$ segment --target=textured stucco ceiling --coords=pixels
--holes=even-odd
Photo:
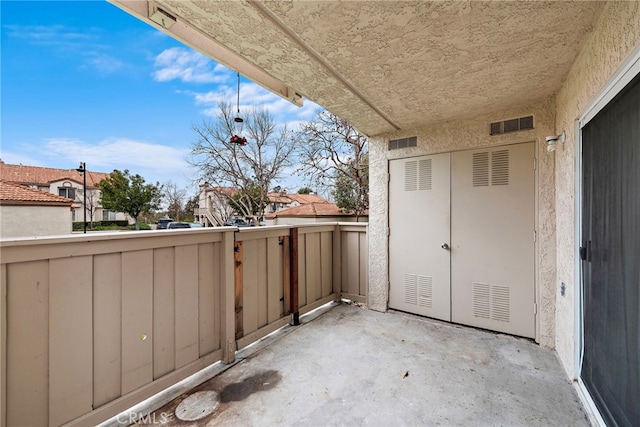
[[[557,91],[603,7],[603,3],[576,1],[485,2],[479,1],[426,2],[394,1],[206,1],[160,0],[147,7],[159,6],[186,24],[292,88],[297,92],[347,119],[368,135],[377,135],[398,129],[409,130],[440,121],[456,119],[527,104],[553,94]],[[202,48],[195,40],[185,40],[197,48]],[[111,0],[121,6],[127,1]]]

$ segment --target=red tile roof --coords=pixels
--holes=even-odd
[[[214,193],[223,195],[227,197],[233,197],[239,190],[238,188],[232,187],[206,187],[204,192],[212,192]],[[202,184],[201,187],[205,187]]]
[[[73,205],[73,200],[71,199],[42,191],[30,188],[14,183],[0,181],[0,204],[5,205],[46,205],[69,206]]]
[[[327,200],[321,197],[316,194],[303,194],[294,193],[290,194],[286,194],[289,198],[300,203],[301,205],[305,204],[314,203],[329,203]]]
[[[302,205],[312,203],[328,203],[327,200],[315,194],[302,194],[294,193],[276,192],[272,192],[268,194],[270,202],[274,203],[278,203],[289,204],[295,201]]]
[[[304,194],[280,192],[269,192],[268,197],[270,202],[275,203],[290,204],[295,201],[302,205],[312,203],[328,203],[327,200],[315,194]],[[210,192],[219,193],[230,197],[236,194],[240,189],[233,187],[210,187],[203,183],[200,188],[204,188],[206,192]]]
[[[326,202],[317,203],[313,202],[290,208],[284,209],[268,215],[265,217],[271,219],[279,217],[316,217],[353,216],[350,214],[344,213],[338,208],[336,204],[325,201]]]
[[[83,177],[81,173],[74,169],[59,169],[43,167],[8,164],[0,161],[0,179],[4,181],[30,185],[46,185],[52,182],[59,181],[67,179],[75,182],[81,184],[83,183]],[[87,187],[96,187],[98,182],[110,175],[102,172],[97,172],[87,171]]]

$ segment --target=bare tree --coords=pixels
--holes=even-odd
[[[186,200],[184,208],[185,219],[192,221],[195,219],[195,211],[198,207],[199,198],[199,194],[196,194]]]
[[[280,176],[284,168],[290,165],[294,146],[292,141],[287,135],[286,125],[279,127],[266,110],[254,107],[244,115],[243,133],[246,138],[246,144],[235,138],[237,133],[234,121],[235,113],[228,102],[220,101],[218,105],[218,111],[213,120],[205,121],[193,128],[197,135],[197,140],[191,147],[192,156],[190,163],[197,168],[201,179],[210,183],[215,187],[231,187],[237,190],[233,195],[225,195],[238,214],[253,220],[256,225],[263,215],[268,202],[268,192],[270,187]]]
[[[86,204],[84,207],[90,220],[90,228],[93,229],[93,225],[95,214],[97,210],[100,206],[100,196],[98,190],[94,188],[87,188]],[[85,200],[83,195],[84,191],[83,189],[78,189],[76,193],[76,198],[81,204]]]
[[[178,185],[170,180],[163,184],[163,199],[167,204],[167,209],[168,215],[177,221],[179,221],[183,215],[186,196],[186,190],[178,187]]]
[[[100,206],[100,196],[98,190],[94,189],[90,190],[88,188],[87,192],[86,205],[85,210],[86,208],[90,218],[90,228],[93,229],[94,216],[97,210]]]
[[[368,207],[368,138],[359,132],[349,123],[329,111],[319,111],[315,121],[303,122],[296,137],[301,163],[298,170],[302,172],[314,182],[318,188],[328,188],[335,199],[338,206],[345,211],[360,216]]]

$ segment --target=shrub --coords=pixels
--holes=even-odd
[[[149,224],[145,222],[140,222],[139,225],[139,230],[151,230],[151,228]],[[131,230],[135,230],[135,224],[132,224],[127,227]]]

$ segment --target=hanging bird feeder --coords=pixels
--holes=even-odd
[[[237,135],[233,135],[230,139],[230,143],[235,144],[241,145],[243,146],[247,144],[247,141],[245,137],[241,137]]]
[[[237,133],[231,136],[230,141],[231,144],[238,144],[243,146],[247,144],[246,138],[238,135],[241,134],[242,130],[243,123],[244,121],[240,115],[239,105],[240,91],[240,76],[238,71],[237,73],[237,115],[234,119],[235,124]]]

